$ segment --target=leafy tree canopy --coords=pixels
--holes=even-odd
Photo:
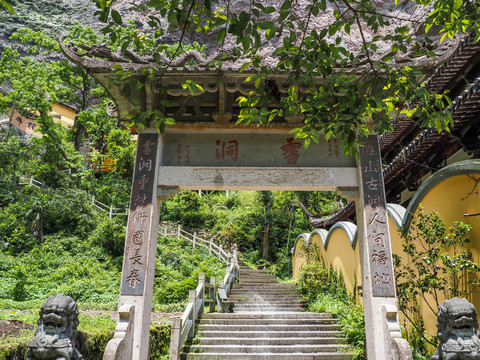
[[[354,150],[358,138],[374,131],[382,133],[391,129],[400,112],[412,117],[423,127],[430,126],[436,127],[438,131],[447,130],[453,119],[446,108],[450,101],[445,94],[433,94],[419,84],[423,80],[422,67],[416,64],[415,58],[436,56],[435,48],[447,38],[453,39],[457,33],[475,33],[477,41],[480,33],[478,18],[478,1],[446,0],[408,0],[384,3],[365,0],[283,0],[279,1],[189,0],[151,0],[146,3],[132,5],[132,9],[146,18],[151,30],[138,29],[122,38],[120,47],[123,51],[133,45],[139,49],[148,37],[145,33],[163,34],[167,32],[181,48],[192,35],[201,34],[216,38],[217,49],[208,49],[221,53],[210,65],[221,67],[224,62],[233,59],[247,59],[239,70],[252,75],[246,79],[255,84],[256,90],[238,100],[242,108],[238,121],[247,124],[251,122],[267,123],[278,116],[299,116],[305,120],[296,131],[296,137],[305,138],[306,145],[312,140],[317,142],[323,132],[327,140],[331,136],[341,138],[346,151]],[[119,41],[115,27],[124,23],[120,12],[116,10],[116,0],[96,0],[99,19],[107,24],[102,31]],[[288,75],[287,94],[281,98],[281,108],[273,109],[266,107],[275,95],[263,84],[280,72]],[[344,40],[352,35],[360,39],[361,49],[347,47]],[[406,16],[400,15],[402,9],[413,8],[423,16]],[[394,62],[395,56],[413,54],[408,63]],[[264,56],[260,50],[270,43],[274,50],[270,57]],[[317,20],[329,16],[332,20],[321,22]],[[157,50],[153,50],[154,59],[159,59]],[[137,117],[137,125],[141,125],[143,117]],[[306,89],[303,95],[298,92],[300,87]]]

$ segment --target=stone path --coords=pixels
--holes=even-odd
[[[338,322],[331,314],[303,312],[301,298],[294,284],[279,284],[274,277],[263,270],[253,270],[241,264],[240,273],[240,282],[235,285],[229,298],[235,302],[234,313],[216,313],[204,314],[198,326],[198,334],[195,341],[182,356],[183,359],[203,360],[266,360],[352,360],[352,355],[346,353]]]

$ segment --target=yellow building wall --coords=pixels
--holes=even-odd
[[[330,235],[330,237],[326,253],[325,261],[328,267],[330,265],[337,271],[341,271],[343,275],[346,287],[350,293],[354,293],[355,287],[361,285],[361,273],[359,251],[357,246],[353,249],[347,234],[342,228],[336,228]]]
[[[467,217],[463,214],[472,214],[480,212],[480,197],[479,192],[480,184],[477,184],[474,178],[480,179],[479,175],[473,176],[459,175],[448,178],[430,189],[420,201],[426,213],[433,211],[437,211],[446,226],[453,226],[456,221],[461,221],[469,224],[473,227],[468,236],[471,242],[464,247],[472,253],[474,262],[480,262],[480,216],[475,216]],[[432,335],[436,333],[436,315],[430,310],[425,302],[421,301],[420,305],[425,323],[427,332]],[[479,311],[480,309],[480,291],[477,286],[467,298]],[[429,299],[429,304],[435,304],[434,299]],[[446,299],[441,298],[439,304]]]
[[[294,249],[292,261],[292,268],[293,278],[295,279],[299,279],[301,270],[306,262],[305,251],[304,252],[305,239],[302,237],[299,238],[298,237],[294,248]]]
[[[309,239],[308,244],[317,250],[319,258],[323,260],[327,267],[333,266],[334,270],[342,272],[347,290],[351,293],[356,293],[354,288],[361,285],[361,271],[358,245],[353,249],[347,234],[342,228],[336,228],[330,235],[328,247],[327,251],[325,251],[322,238],[319,234],[315,232],[311,234]],[[293,268],[293,279],[299,279],[301,270],[306,262],[303,244],[305,244],[305,240],[302,236],[297,242],[292,262]]]
[[[56,103],[55,103],[53,104],[52,105],[52,111],[51,113],[53,116],[58,115],[60,116],[60,119],[56,118],[53,119],[55,120],[59,119],[62,125],[62,126],[67,127],[65,128],[72,127],[74,124],[75,117],[76,111],[64,105]]]
[[[420,201],[426,212],[437,211],[446,226],[453,226],[455,221],[462,221],[472,225],[472,229],[469,234],[470,243],[464,247],[472,253],[475,262],[480,263],[480,216],[464,216],[464,214],[480,213],[480,174],[474,175],[460,175],[448,177],[427,191]],[[324,250],[320,235],[313,233],[310,240],[319,245],[319,254],[325,261],[327,266],[331,265],[337,270],[341,270],[344,276],[347,289],[352,292],[356,279],[357,285],[361,285],[361,271],[358,245],[354,250],[351,246],[346,232],[340,228],[336,228],[330,235],[327,251]],[[392,248],[392,253],[401,257],[403,263],[408,263],[408,258],[403,254],[402,239],[397,226],[391,217],[389,217],[389,225]],[[435,335],[437,330],[436,325],[436,315],[432,312],[424,301],[420,301],[419,306],[424,319],[427,332],[431,335]],[[480,311],[480,289],[476,288],[467,299],[474,304],[476,308]],[[293,260],[294,268],[294,278],[298,278],[305,258],[298,260],[295,255]],[[408,325],[408,321],[400,314],[400,322]],[[411,209],[416,212],[419,209]]]

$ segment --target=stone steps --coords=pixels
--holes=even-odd
[[[246,339],[242,338],[209,337],[204,337],[199,340],[199,345],[243,345],[256,346],[297,345],[308,344],[306,345],[333,344],[344,344],[345,340],[338,337],[312,337],[299,339],[298,337],[282,338],[260,337]]]
[[[224,332],[233,331],[262,331],[266,332],[273,331],[287,331],[291,330],[300,331],[337,331],[341,328],[337,325],[295,325],[294,327],[291,325],[225,325],[207,324],[203,324],[200,329],[200,331],[206,330],[215,331],[226,331]]]
[[[191,345],[190,350],[195,353],[210,353],[214,351],[222,354],[237,353],[235,354],[244,353],[269,353],[273,354],[280,353],[284,354],[297,353],[320,353],[324,352],[331,353],[338,350],[339,346],[336,344],[308,345],[304,344],[296,345],[248,345],[244,344],[234,345],[230,344],[226,345],[220,345],[216,344],[212,345]]]
[[[198,335],[193,344],[183,350],[182,359],[197,360],[335,360],[352,360],[352,355],[345,352],[345,341],[342,337],[338,320],[329,314],[302,312],[302,300],[294,284],[283,284],[276,282],[275,278],[263,270],[253,270],[241,265],[240,272],[240,282],[235,285],[229,297],[234,303],[234,312],[204,314],[198,323]]]
[[[322,331],[307,333],[302,334],[302,338],[298,338],[298,331],[269,331],[267,335],[266,332],[258,331],[238,331],[234,332],[214,331],[204,330],[201,334],[201,338],[199,339],[212,337],[215,338],[228,338],[232,340],[240,338],[261,338],[267,336],[271,339],[284,338],[295,338],[300,340],[306,338],[314,338],[320,336],[329,338],[333,337],[341,339],[341,332],[337,330],[331,331]]]
[[[352,355],[350,354],[337,352],[327,353],[296,353],[279,354],[277,353],[252,353],[248,354],[244,353],[218,353],[212,352],[210,353],[190,353],[181,355],[183,360],[256,360],[352,360]]]

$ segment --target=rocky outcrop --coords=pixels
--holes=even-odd
[[[20,28],[28,28],[38,31],[43,31],[53,38],[58,39],[62,33],[67,31],[69,26],[77,21],[84,26],[88,26],[98,30],[104,25],[98,19],[95,13],[98,9],[92,0],[44,0],[40,1],[36,0],[14,0],[13,4],[15,10],[15,14],[11,14],[5,10],[0,10],[0,55],[7,43],[12,44],[12,41],[8,39],[14,32]],[[121,14],[127,18],[134,19],[140,28],[145,23],[139,14],[134,14],[128,10],[131,6],[131,0],[118,0],[115,7]],[[25,48],[17,42],[13,42],[14,46],[18,48],[21,53],[26,53]]]
[[[25,27],[38,31],[44,31],[52,37],[57,38],[61,33],[67,29],[69,25],[77,21],[83,24],[99,28],[100,25],[94,16],[95,6],[90,0],[43,0],[41,1],[31,0],[14,1],[15,14],[13,15],[5,10],[0,11],[0,54],[7,43],[13,43],[9,38],[17,29]],[[15,46],[23,50],[23,47],[16,42]]]

